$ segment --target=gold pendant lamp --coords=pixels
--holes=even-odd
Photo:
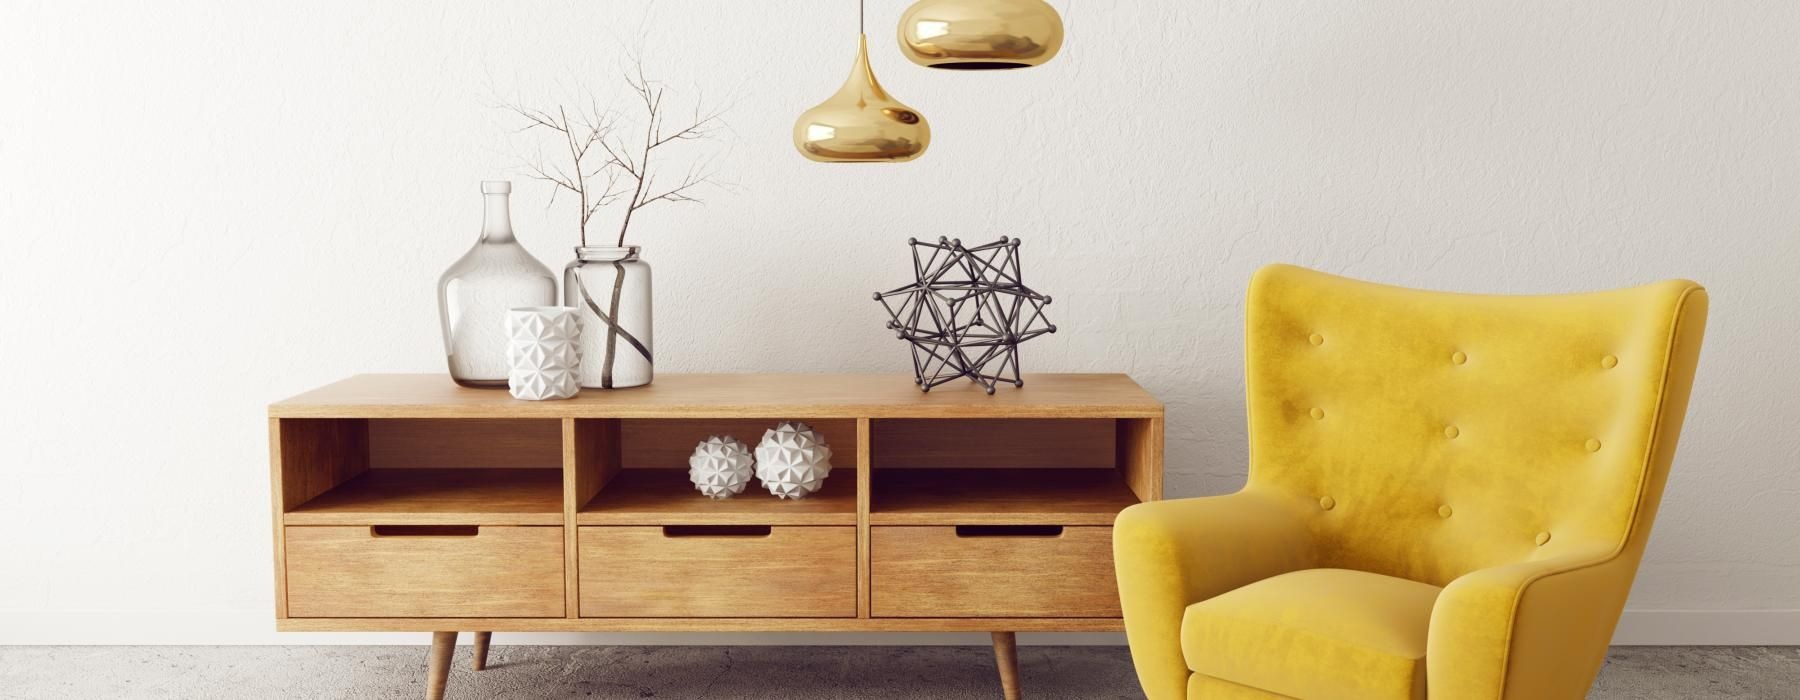
[[[923,115],[889,96],[878,82],[869,65],[866,35],[861,35],[862,13],[859,1],[859,51],[850,76],[838,92],[822,103],[804,112],[795,123],[793,137],[796,148],[808,159],[819,162],[905,162],[919,157],[929,146],[930,128]]]
[[[972,70],[1021,68],[1041,65],[1056,56],[1063,42],[1064,28],[1060,17],[1054,8],[1043,0],[919,0],[906,11],[899,26],[899,42],[903,53],[914,63],[931,68]]]

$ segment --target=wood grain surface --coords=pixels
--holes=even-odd
[[[872,465],[879,469],[910,468],[1107,468],[1115,466],[1115,419],[879,419],[871,422]]]
[[[1084,418],[1161,417],[1163,405],[1124,374],[1026,374],[1023,389],[1004,388],[990,397],[973,384],[952,384],[922,393],[906,375],[766,374],[659,374],[653,384],[637,388],[606,391],[589,390],[568,401],[514,401],[507,392],[459,387],[441,374],[387,374],[357,376],[270,405],[270,417],[381,418],[847,418],[915,417],[920,418]]]
[[[564,616],[563,537],[562,527],[480,527],[476,536],[376,536],[370,527],[334,526],[292,526],[285,528],[288,565],[287,605],[292,617],[418,618],[423,617],[560,617]]]
[[[369,466],[375,468],[561,468],[562,425],[559,419],[464,419],[432,420],[397,418],[369,420]]]
[[[269,407],[278,628],[283,630],[670,631],[1112,631],[1120,628],[1107,527],[1120,509],[1162,496],[1163,406],[1124,375],[1027,375],[1027,388],[990,395],[953,384],[923,395],[902,375],[662,375],[648,388],[586,393],[572,401],[516,402],[503,392],[458,388],[438,374],[357,376]],[[775,500],[755,483],[733,500],[701,498],[686,479],[686,459],[696,442],[711,434],[732,434],[750,446],[780,420],[804,420],[827,437],[836,467],[821,493],[798,501]]]
[[[771,495],[754,478],[743,493],[728,499],[715,500],[698,493],[685,470],[669,469],[625,469],[576,514],[576,523],[583,525],[745,524],[792,525],[856,525],[856,476],[854,468],[835,467],[818,492],[803,499],[784,500]]]
[[[463,524],[484,525],[563,525],[564,521],[562,497],[563,477],[562,469],[370,469],[285,514],[283,520],[286,525]]]
[[[875,525],[1032,524],[1110,526],[1120,511],[1139,502],[1119,470],[1110,469],[874,469],[873,474],[870,522]]]
[[[773,527],[748,536],[672,533],[661,527],[580,527],[581,615],[585,617],[854,617],[856,613],[855,527]]]
[[[1121,613],[1113,570],[1110,527],[1064,527],[1060,536],[961,537],[955,527],[876,526],[871,531],[872,577],[871,610],[873,617],[969,617],[973,618],[1118,617]],[[1011,629],[1004,623],[995,623],[997,629]]]

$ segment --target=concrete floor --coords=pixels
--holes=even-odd
[[[487,671],[468,671],[468,646],[459,649],[448,698],[762,698],[795,700],[873,698],[996,698],[999,690],[988,647],[592,647],[496,646]],[[425,647],[0,647],[0,698],[175,698],[244,700],[254,698],[420,698],[424,693]],[[1609,699],[1800,698],[1800,647],[1620,647],[1613,650],[1589,697]],[[1020,647],[1021,672],[1026,698],[1138,698],[1128,653],[1120,647]]]

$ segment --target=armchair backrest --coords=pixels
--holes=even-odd
[[[1419,291],[1352,280],[1280,264],[1262,269],[1253,280],[1247,303],[1247,377],[1251,463],[1248,489],[1280,492],[1305,511],[1315,535],[1317,565],[1383,573],[1441,586],[1472,570],[1597,546],[1640,554],[1658,503],[1686,408],[1708,305],[1704,288],[1678,279],[1624,290],[1552,296],[1486,296]]]

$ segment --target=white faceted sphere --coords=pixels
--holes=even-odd
[[[818,491],[831,470],[830,458],[832,453],[820,435],[804,423],[784,423],[773,429],[766,431],[756,451],[756,475],[770,493],[782,499],[798,499]]]
[[[698,444],[689,460],[690,467],[689,476],[696,489],[710,498],[725,499],[744,491],[753,473],[753,459],[749,450],[744,444],[732,437],[712,436]]]

